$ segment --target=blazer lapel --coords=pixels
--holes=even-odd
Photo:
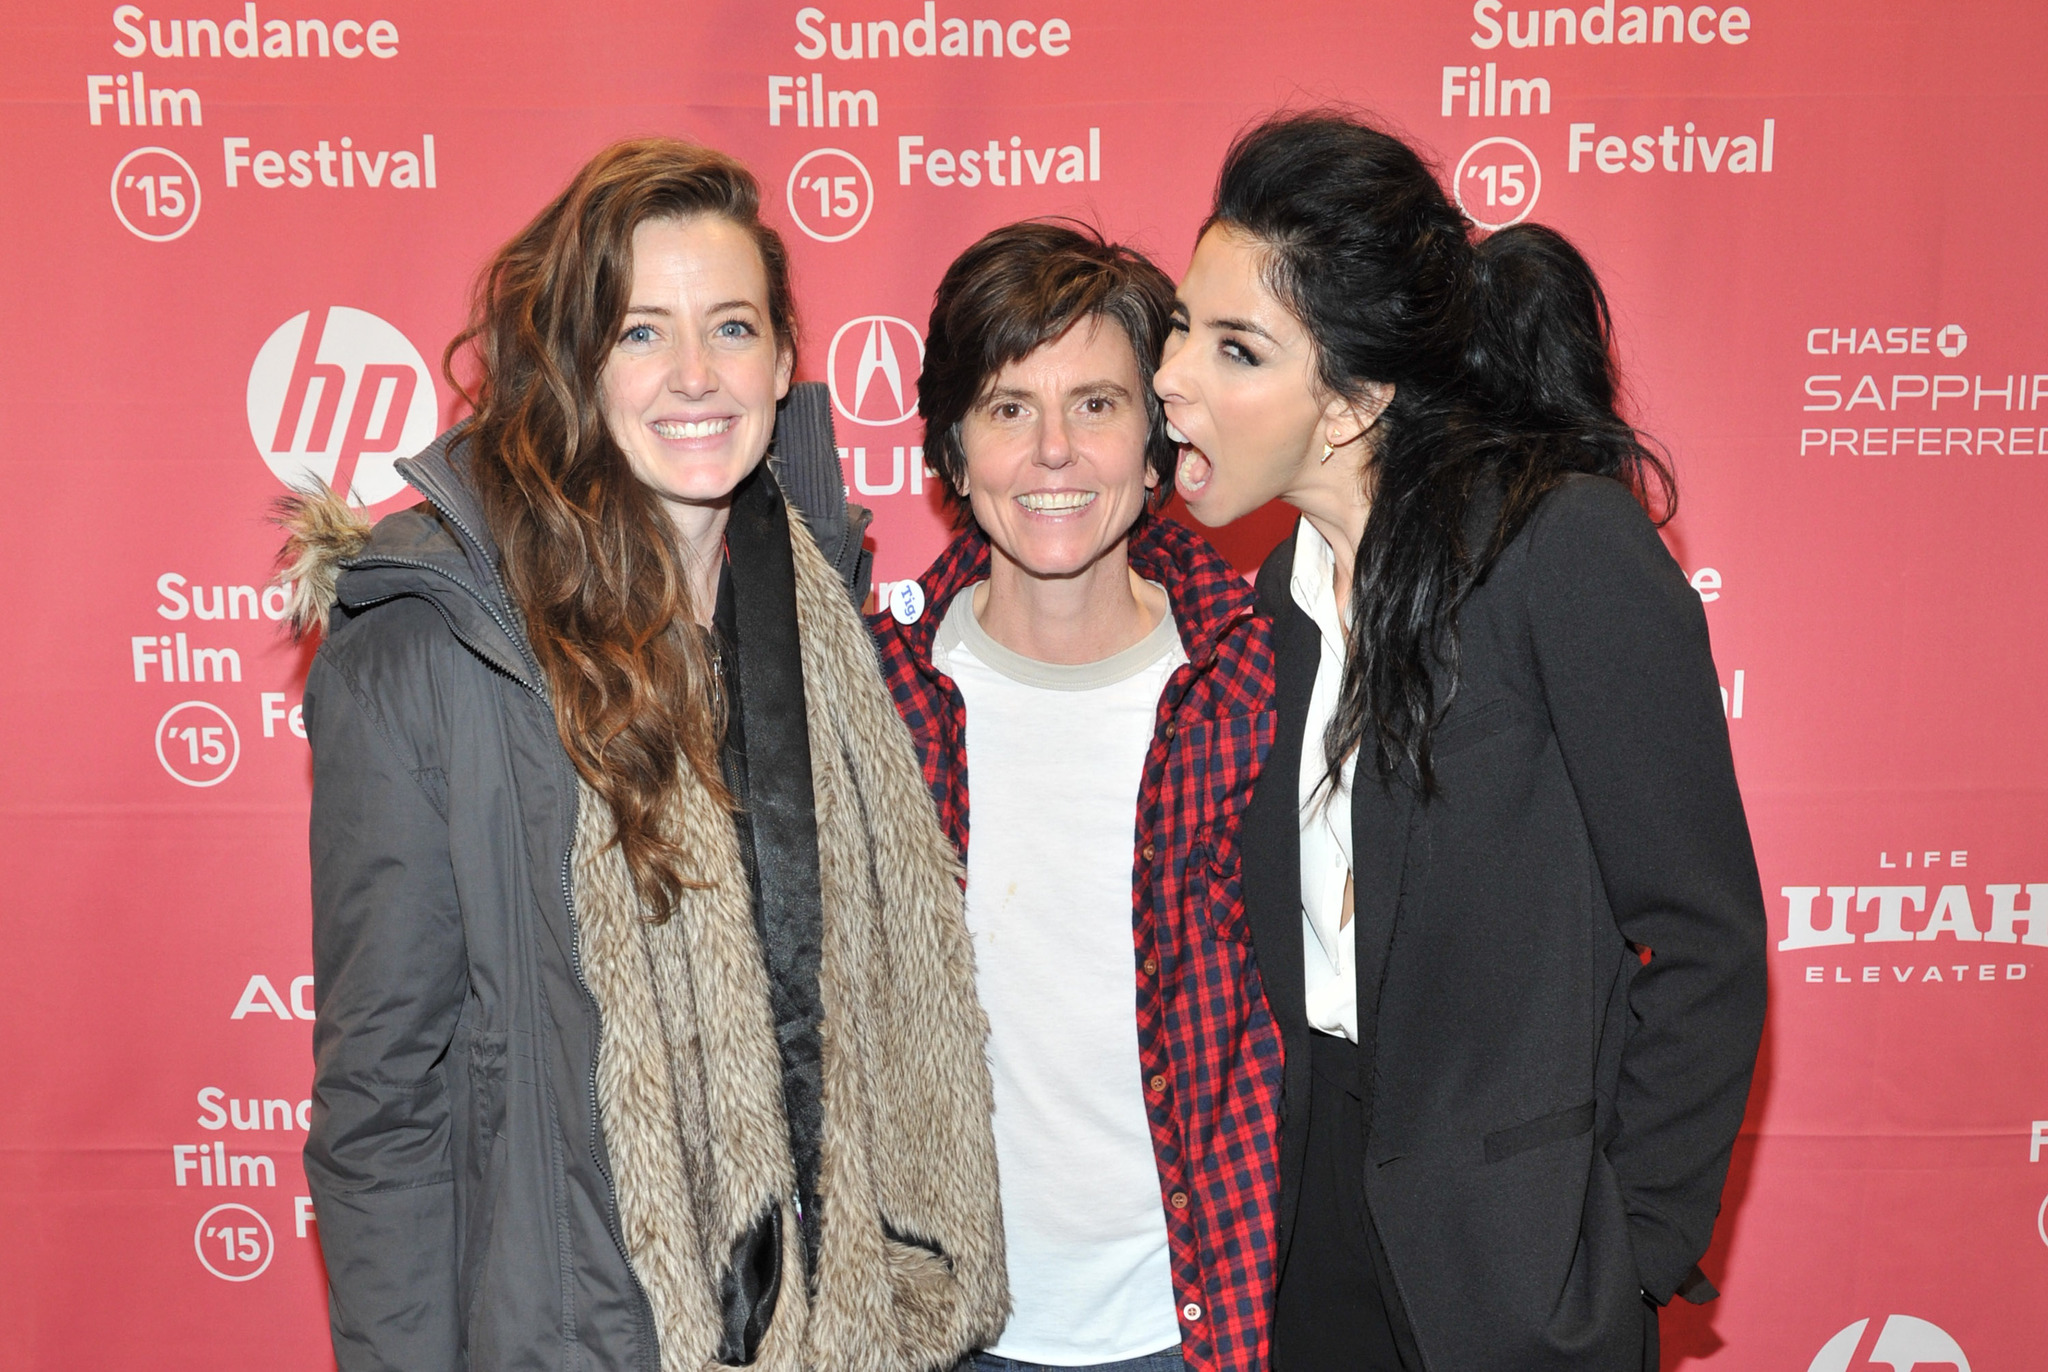
[[[1278,1257],[1284,1263],[1298,1196],[1306,1136],[1309,1064],[1300,883],[1298,788],[1305,727],[1320,654],[1319,635],[1312,621],[1294,604],[1290,588],[1294,541],[1291,536],[1269,557],[1259,576],[1259,609],[1273,622],[1277,680],[1275,737],[1240,827],[1246,908],[1256,958],[1270,1009],[1284,1039],[1285,1072],[1280,1139],[1281,1194],[1278,1215]]]
[[[1389,953],[1403,904],[1415,834],[1424,813],[1403,776],[1381,783],[1366,759],[1361,759],[1354,783],[1352,802],[1354,905],[1354,949],[1362,1095],[1368,1146],[1372,1130],[1378,1011]]]
[[[1246,869],[1257,876],[1246,884],[1247,915],[1263,982],[1274,1016],[1288,1038],[1307,1031],[1300,882],[1298,788],[1307,712],[1318,662],[1319,643],[1313,623],[1290,601],[1274,622],[1277,687],[1275,737],[1242,823],[1241,841]]]

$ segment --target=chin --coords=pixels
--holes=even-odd
[[[1185,488],[1179,488],[1177,493],[1188,512],[1198,523],[1209,529],[1227,526],[1251,512],[1252,507],[1245,506],[1241,500],[1236,500],[1213,479],[1192,497]]]
[[[733,460],[712,465],[702,465],[674,475],[664,485],[665,493],[672,499],[687,503],[716,504],[730,497],[733,492],[753,471],[760,463]]]
[[[1194,519],[1205,527],[1216,528],[1230,523],[1234,517],[1206,493],[1191,498],[1183,490],[1180,495],[1183,506]]]

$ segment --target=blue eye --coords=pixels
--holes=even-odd
[[[729,339],[749,338],[757,335],[751,325],[741,320],[734,319],[725,322],[718,326],[715,332],[717,336]]]
[[[1260,359],[1240,342],[1234,339],[1226,339],[1219,344],[1219,348],[1226,356],[1243,365],[1252,366],[1260,365]]]
[[[622,333],[620,341],[626,343],[647,343],[654,341],[654,332],[651,326],[644,324],[637,324],[629,327]]]

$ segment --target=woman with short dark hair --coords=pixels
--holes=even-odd
[[[1171,306],[1171,282],[1147,259],[1076,225],[1027,222],[992,231],[950,266],[936,293],[919,391],[927,448],[961,510],[961,532],[917,582],[904,584],[874,623],[890,688],[915,738],[946,829],[964,855],[978,989],[988,1012],[1012,1319],[978,1358],[981,1372],[1047,1367],[1145,1372],[1264,1372],[1270,1291],[1280,1044],[1244,931],[1235,833],[1271,732],[1269,644],[1247,587],[1202,540],[1154,511],[1174,458],[1150,383]]]
[[[369,528],[333,495],[297,502],[291,550],[300,627],[327,626],[305,693],[311,747],[316,1076],[306,1162],[328,1274],[335,1353],[342,1369],[575,1366],[912,1372],[944,1367],[1000,1329],[1006,1305],[987,1074],[955,867],[850,597],[763,465],[795,361],[795,314],[782,242],[760,218],[757,182],[732,158],[671,139],[608,148],[490,261],[451,359],[474,357],[473,418],[400,467],[425,502]]]
[[[1427,166],[1401,141],[1355,118],[1329,112],[1274,118],[1233,144],[1185,281],[1157,387],[1183,449],[1176,484],[1198,520],[1222,525],[1278,497],[1301,511],[1300,523],[1259,572],[1259,605],[1274,621],[1280,727],[1242,834],[1250,929],[1287,1046],[1275,1372],[1528,1372],[1656,1368],[1656,1306],[1712,1293],[1694,1265],[1707,1248],[1759,1041],[1764,1005],[1764,912],[1701,608],[1643,506],[1670,508],[1669,474],[1616,412],[1604,303],[1584,262],[1554,233],[1511,229],[1478,251]]]

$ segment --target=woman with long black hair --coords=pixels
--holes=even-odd
[[[1279,497],[1302,516],[1259,573],[1260,606],[1275,622],[1280,728],[1241,833],[1247,905],[1262,973],[1286,1045],[1279,1270],[1273,1341],[1275,1372],[1398,1369],[1467,1372],[1656,1368],[1656,1308],[1676,1294],[1711,1295],[1695,1265],[1709,1240],[1762,1029],[1765,916],[1700,605],[1645,513],[1676,499],[1667,470],[1616,412],[1605,303],[1584,261],[1555,233],[1519,227],[1474,250],[1466,224],[1411,148],[1354,117],[1328,112],[1272,119],[1233,144],[1185,281],[1157,387],[1183,449],[1176,484],[1197,519],[1220,526]]]

